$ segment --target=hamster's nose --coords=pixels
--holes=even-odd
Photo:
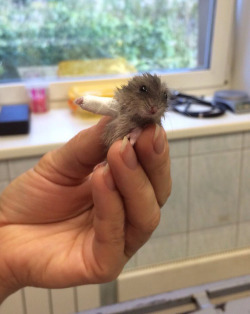
[[[155,106],[151,106],[150,108],[150,112],[151,114],[155,114],[157,111],[157,107]]]

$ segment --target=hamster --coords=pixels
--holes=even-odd
[[[143,128],[150,124],[157,124],[161,125],[161,120],[168,108],[169,91],[165,83],[161,82],[159,76],[146,73],[145,74],[133,77],[127,84],[116,90],[114,97],[117,103],[116,108],[117,108],[118,114],[112,121],[107,124],[102,137],[107,149],[117,140],[120,139],[127,135],[132,145],[136,142],[138,136]]]
[[[83,96],[75,100],[75,103],[85,110],[95,113],[112,116],[112,120],[106,125],[102,138],[103,141],[107,149],[118,139],[123,139],[126,135],[133,146],[134,145],[143,128],[150,124],[157,124],[161,125],[161,120],[168,108],[168,101],[170,97],[170,93],[165,83],[161,82],[160,77],[156,75],[146,74],[135,76],[128,81],[127,85],[122,86],[116,90],[113,98],[101,97],[90,95]]]

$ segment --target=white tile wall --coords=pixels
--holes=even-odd
[[[0,314],[62,314],[64,313],[69,314],[100,307],[100,300],[99,285],[88,285],[86,286],[80,286],[75,288],[59,289],[47,290],[49,289],[36,288],[28,287],[15,293],[4,301],[0,308]]]
[[[243,135],[243,147],[245,147],[246,149],[246,147],[250,148],[250,132],[245,132]]]
[[[52,289],[51,291],[52,309],[52,313],[55,314],[64,314],[73,313],[77,312],[76,295],[76,290],[73,288],[69,288],[65,289]]]
[[[26,310],[23,300],[24,302],[24,295],[22,290],[20,290],[13,294],[2,303],[0,307],[0,314],[25,314]]]
[[[246,221],[248,222],[243,222],[239,224],[239,229],[237,241],[237,245],[239,248],[244,247],[249,247],[250,245],[250,221]]]
[[[132,257],[125,266],[124,269],[125,271],[130,270],[131,270],[137,266],[137,254],[139,253],[137,253],[133,256]]]
[[[235,223],[234,225],[230,225],[217,228],[212,228],[196,231],[190,232],[188,241],[189,245],[188,250],[188,256],[192,257],[195,256],[211,254],[220,252],[236,248],[236,236],[237,228]]]
[[[186,232],[181,234],[171,235],[163,237],[155,238],[151,238],[138,252],[138,266],[143,266],[158,263],[162,263],[181,259],[186,257],[187,237]]]
[[[250,149],[247,149],[243,151],[243,153],[242,172],[241,176],[240,195],[240,201],[239,199],[240,207],[240,221],[250,220]]]
[[[80,286],[76,288],[77,294],[77,307],[78,311],[82,311],[87,310],[94,308],[96,308],[100,306],[99,285],[90,285],[86,286]]]
[[[182,158],[171,158],[171,175],[173,179],[172,190],[171,194],[168,200],[161,210],[161,219],[160,224],[152,236],[162,236],[174,233],[182,232],[187,231],[188,200],[188,173],[189,169],[188,164],[188,157]]]
[[[238,194],[239,190],[240,170],[241,154],[237,151],[235,152],[230,152],[213,154],[198,156],[192,156],[191,161],[190,199],[190,230],[201,229],[210,227],[214,227],[231,223],[236,222],[237,218]]]
[[[25,301],[26,314],[39,314],[50,313],[51,311],[51,304],[50,291],[46,289],[28,287],[24,289]]]
[[[8,163],[7,161],[0,161],[0,181],[2,181],[9,180],[9,176]]]
[[[188,139],[186,140],[170,140],[169,142],[170,154],[171,158],[174,157],[176,157],[187,156],[189,152],[189,141]]]
[[[240,133],[235,133],[233,134],[219,135],[207,137],[195,138],[191,139],[191,154],[200,154],[216,152],[221,152],[231,150],[240,149],[242,145],[242,134]]]

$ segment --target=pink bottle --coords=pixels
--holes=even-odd
[[[30,101],[30,108],[33,113],[42,113],[47,111],[48,109],[47,101],[46,88],[44,87],[34,86],[36,87],[31,87],[29,91]]]

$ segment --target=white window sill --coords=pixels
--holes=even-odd
[[[29,135],[7,136],[0,136],[0,160],[35,156],[41,155],[62,145],[81,130],[89,127],[98,121],[95,119],[86,120],[78,116],[72,115],[68,109],[53,109],[46,113],[42,114],[32,114],[31,119],[31,126]],[[231,133],[250,130],[250,114],[234,114],[227,112],[224,116],[212,119],[200,119],[185,117],[173,112],[168,112],[163,122],[163,126],[167,133],[168,139],[171,140],[221,134]]]

